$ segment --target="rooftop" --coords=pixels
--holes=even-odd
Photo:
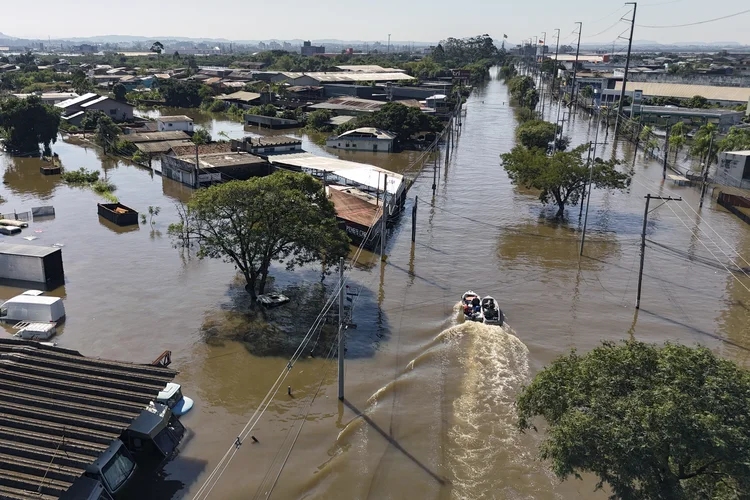
[[[337,97],[324,102],[312,105],[310,108],[315,109],[342,110],[353,110],[371,112],[376,111],[386,104],[386,102],[354,97]]]
[[[0,243],[0,254],[7,254],[40,257],[45,257],[56,252],[60,251],[60,248],[54,247],[6,243]]]
[[[731,87],[666,83],[646,82],[632,82],[628,81],[626,88],[626,92],[631,92],[635,90],[642,90],[645,96],[673,97],[689,99],[697,95],[702,96],[709,100],[730,101],[740,103],[747,103],[750,98],[750,87]],[[615,83],[615,90],[619,92],[622,87],[622,81]]]
[[[166,141],[144,142],[135,144],[139,151],[152,154],[166,153],[174,148],[179,147],[188,148],[194,152],[195,146],[190,140],[184,139],[186,140]]]
[[[197,146],[199,155],[203,155],[219,153],[227,153],[231,152],[231,142],[218,142],[216,143],[205,144]],[[188,142],[187,144],[171,146],[171,150],[176,157],[186,156],[191,154],[194,155],[196,150],[195,144]]]
[[[204,169],[234,166],[234,167],[267,163],[264,159],[246,152],[231,152],[227,153],[216,153],[199,156],[200,167]],[[185,155],[178,158],[187,163],[195,165],[195,155]]]
[[[385,68],[381,66],[377,65],[341,65],[335,67],[338,69],[345,72],[352,72],[375,73],[391,73],[404,72],[404,70],[396,68]]]
[[[744,150],[742,151],[725,151],[726,154],[731,154],[741,156],[750,156],[750,150]]]
[[[0,455],[0,497],[8,499],[8,490],[17,494],[10,498],[25,498],[21,494],[37,498],[57,498],[65,491],[130,424],[177,373],[167,368],[88,358],[73,350],[46,346],[32,341],[0,339],[0,441],[3,445]]]
[[[386,131],[372,127],[362,127],[354,129],[342,133],[339,137],[362,136],[370,137],[377,139],[388,140],[392,140],[396,138],[396,135]]]
[[[86,93],[81,96],[66,100],[59,103],[55,104],[55,106],[63,109],[72,106],[81,104],[86,102],[92,99],[99,97],[99,95],[95,93]]]
[[[86,102],[82,104],[81,103],[81,107],[88,107],[95,104],[103,102],[110,99],[109,97],[105,96],[101,96],[97,98]],[[125,104],[127,103],[122,103]]]
[[[176,115],[174,116],[161,116],[156,118],[156,121],[160,121],[165,123],[174,122],[183,122],[187,121],[189,122],[193,122],[193,119],[185,115]]]
[[[124,140],[135,143],[148,142],[163,141],[186,140],[190,138],[188,134],[183,131],[166,131],[164,132],[159,132],[137,133],[129,134],[122,136]]]
[[[216,99],[223,100],[236,100],[244,102],[251,102],[256,100],[260,98],[262,94],[252,92],[242,91],[238,91],[233,93],[216,97]]]
[[[254,147],[282,146],[291,145],[298,145],[302,143],[301,139],[297,139],[289,136],[263,136],[259,137],[245,137],[243,140],[251,146]]]
[[[379,210],[376,205],[364,200],[359,197],[338,189],[327,187],[326,193],[334,205],[337,216],[342,218],[367,227],[370,227],[377,222]]]
[[[679,115],[683,116],[704,117],[708,118],[729,115],[744,115],[744,112],[732,110],[733,109],[707,108],[688,108],[669,106],[659,106],[643,105],[641,108],[641,114]],[[627,108],[629,112],[630,107]]]

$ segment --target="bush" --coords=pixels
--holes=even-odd
[[[92,184],[92,189],[96,192],[100,194],[108,192],[112,192],[116,190],[116,186],[108,180],[98,180]]]
[[[209,104],[208,110],[212,112],[220,112],[225,111],[226,107],[226,103],[224,101],[220,100],[215,100]]]
[[[91,184],[97,182],[99,179],[100,171],[87,171],[82,167],[77,170],[63,172],[61,176],[64,182],[71,184]]]

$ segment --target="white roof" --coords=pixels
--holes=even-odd
[[[626,87],[626,92],[631,92],[635,90],[642,90],[645,96],[675,97],[688,99],[697,95],[704,97],[709,100],[731,101],[741,103],[747,103],[750,98],[750,87],[734,87],[667,83],[651,82],[634,82],[628,81]],[[622,81],[615,82],[615,90],[618,91],[622,88]]]
[[[729,154],[743,156],[750,156],[750,150],[744,150],[742,151],[727,151],[724,153]]]
[[[69,107],[73,105],[77,105],[98,97],[98,94],[94,93],[86,93],[81,96],[66,100],[59,103],[55,104],[56,107],[65,108]]]
[[[436,94],[426,98],[427,99],[439,100],[443,99],[447,99],[447,96],[444,94]]]
[[[342,71],[351,72],[381,73],[387,73],[404,72],[404,70],[395,68],[385,68],[381,66],[377,65],[340,65],[335,67]]]
[[[109,97],[105,96],[100,96],[100,97],[91,101],[85,103],[80,106],[85,108],[90,106],[104,101],[109,99]]]
[[[402,72],[385,73],[373,72],[311,72],[307,73],[291,74],[283,73],[291,79],[296,79],[305,76],[309,77],[322,83],[325,82],[331,83],[340,82],[365,81],[391,81],[412,80],[415,78]]]
[[[268,157],[271,163],[279,163],[299,167],[305,170],[325,171],[358,184],[382,191],[385,174],[387,174],[387,192],[391,194],[398,194],[403,184],[403,175],[386,170],[372,165],[342,160],[336,158],[316,156],[310,153],[293,153],[291,154],[280,154]]]
[[[344,137],[358,133],[373,134],[377,139],[392,140],[396,138],[395,134],[373,127],[362,127],[354,129],[342,133],[339,137]]]
[[[51,305],[62,300],[62,299],[58,297],[44,296],[38,296],[26,295],[22,294],[7,300],[5,304],[13,303],[32,304],[38,304]]]
[[[156,118],[156,121],[160,121],[165,123],[172,122],[193,122],[193,119],[185,115],[178,115],[174,116],[161,116]]]

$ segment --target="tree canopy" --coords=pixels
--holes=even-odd
[[[207,144],[211,142],[212,138],[209,132],[204,128],[199,128],[195,130],[195,131],[191,139],[194,144],[199,145]]]
[[[735,151],[750,150],[750,129],[735,127],[731,127],[726,137],[719,141],[718,151]]]
[[[199,107],[204,97],[201,92],[203,85],[195,80],[177,80],[168,79],[159,82],[159,91],[167,106],[180,107]]]
[[[389,102],[383,106],[378,111],[361,116],[335,131],[339,133],[356,127],[374,127],[394,133],[398,142],[402,143],[407,141],[415,134],[422,132],[439,132],[443,127],[437,118],[424,113],[418,108],[407,106],[397,102]]]
[[[617,160],[605,161],[597,157],[591,164],[591,173],[583,157],[589,145],[585,144],[571,151],[558,151],[551,156],[538,149],[528,149],[522,146],[517,146],[509,153],[501,155],[504,168],[512,183],[523,186],[528,189],[535,189],[539,191],[539,200],[545,204],[553,202],[559,207],[555,217],[564,217],[564,209],[569,204],[575,205],[585,197],[585,188],[591,176],[592,188],[624,189],[630,184],[630,175],[616,171]]]
[[[607,342],[584,356],[573,352],[557,359],[539,373],[519,397],[517,403],[520,430],[534,429],[533,418],[542,416],[548,425],[547,435],[540,448],[542,458],[552,462],[552,469],[559,478],[580,477],[580,473],[594,473],[599,479],[598,488],[609,484],[614,498],[667,500],[747,498],[750,487],[750,373],[731,362],[720,358],[707,349],[668,344],[662,347],[633,341],[618,344]]]
[[[125,101],[125,97],[127,93],[127,90],[125,86],[121,83],[116,83],[118,84],[115,84],[112,90],[115,100],[120,101]]]
[[[539,149],[543,151],[547,151],[554,140],[556,135],[556,129],[555,124],[541,120],[528,120],[517,127],[516,134],[518,139],[522,145],[529,149]]]
[[[105,153],[109,150],[113,149],[116,145],[115,141],[120,134],[121,130],[110,117],[103,113],[102,113],[96,115],[95,138],[96,143],[102,147]]]
[[[41,143],[46,154],[50,153],[50,145],[56,142],[61,118],[61,110],[52,106],[43,104],[39,96],[30,96],[24,99],[20,99],[13,97],[7,98],[0,102],[0,133],[3,137],[7,148],[12,152],[25,155],[38,154]]]
[[[508,81],[508,85],[512,98],[516,100],[520,105],[533,110],[536,106],[538,102],[538,95],[536,91],[536,86],[533,79],[529,76],[518,75],[512,78]]]
[[[337,263],[339,258],[348,254],[349,238],[338,227],[333,204],[327,197],[321,183],[307,174],[279,171],[269,176],[242,181],[232,181],[197,191],[187,205],[180,208],[180,222],[170,225],[169,232],[177,246],[197,245],[199,257],[217,258],[234,264],[243,275],[247,284],[246,289],[254,299],[257,293],[264,293],[271,262],[284,262],[288,269],[311,262]]]

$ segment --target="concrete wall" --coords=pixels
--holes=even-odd
[[[194,172],[195,168],[193,164],[185,162],[177,158],[164,155],[161,160],[162,176],[176,181],[191,187],[195,187],[195,181]]]
[[[134,116],[133,113],[133,106],[110,99],[108,99],[98,103],[94,104],[85,108],[87,110],[100,110],[106,114],[115,121],[121,121],[132,120]]]
[[[744,172],[750,164],[750,156],[734,154],[730,152],[723,152],[719,155],[715,181],[718,184],[735,187],[746,188],[750,187],[750,179],[743,179]]]
[[[178,131],[193,132],[193,121],[173,122],[162,122],[157,119],[158,132],[171,131]]]

